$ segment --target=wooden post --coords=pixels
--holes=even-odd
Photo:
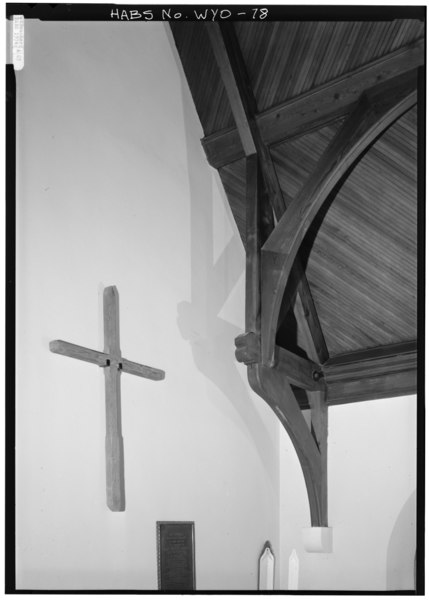
[[[109,364],[104,367],[106,412],[106,437],[105,441],[106,463],[106,484],[107,504],[112,511],[125,511],[124,466],[124,457],[121,421],[121,404],[120,381],[122,366],[122,361],[119,338],[119,299],[117,289],[113,286],[105,289],[103,294],[104,316],[104,352],[110,356]]]

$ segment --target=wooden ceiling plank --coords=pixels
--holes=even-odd
[[[401,74],[414,69],[424,63],[424,40],[420,39],[349,73],[293,99],[260,113],[255,118],[263,143],[267,145],[277,144],[325,125],[351,112],[364,91],[383,81],[387,81]],[[219,131],[202,139],[202,144],[209,162],[215,168],[219,168],[243,157],[243,151],[237,129]]]
[[[353,23],[345,24],[344,30],[341,42],[339,46],[340,50],[337,55],[341,56],[341,60],[333,61],[332,79],[338,78],[341,74],[350,70],[347,67],[350,55],[357,39],[359,28],[359,23]]]
[[[262,296],[262,360],[265,365],[270,366],[274,364],[274,348],[280,308],[287,281],[300,246],[305,235],[319,210],[335,186],[347,170],[362,153],[376,138],[417,101],[416,91],[417,79],[414,73],[412,77],[398,77],[388,87],[384,84],[366,93],[355,111],[336,135],[320,161],[318,167],[288,209],[263,247],[262,256],[263,287]]]
[[[301,87],[296,87],[295,91],[297,95],[301,95],[313,87],[314,87],[314,80],[323,65],[325,53],[327,48],[326,39],[329,39],[333,27],[333,23],[329,22],[320,22],[319,24],[318,31],[320,35],[317,45],[314,50],[313,60],[312,60],[309,68]]]
[[[408,291],[407,297],[411,296],[415,287],[415,274],[408,272],[409,268],[399,268],[403,265],[398,265],[394,257],[387,265],[384,257],[378,255],[377,250],[366,245],[363,249],[361,238],[357,236],[352,241],[351,236],[343,237],[339,236],[334,242],[337,229],[325,221],[323,229],[318,232],[318,245],[314,249],[316,256],[309,261],[308,267],[310,271],[319,269],[319,256],[326,257],[327,261],[331,262],[333,267],[337,268],[342,272],[346,269],[350,269],[353,276],[357,274],[361,278],[368,273],[368,263],[373,268],[373,272],[370,276],[371,285],[379,281],[379,272],[384,269],[388,271],[388,279],[391,285]],[[356,265],[350,266],[356,258]],[[340,254],[343,254],[342,259],[338,258]]]
[[[356,271],[349,273],[348,271],[332,268],[330,260],[320,256],[316,267],[325,275],[329,274],[331,285],[339,287],[345,291],[347,296],[354,295],[356,299],[361,301],[365,306],[366,311],[380,312],[380,305],[382,305],[383,325],[382,330],[387,332],[390,331],[393,333],[398,330],[401,322],[411,328],[415,324],[414,311],[410,311],[410,305],[400,301],[398,298],[386,298],[386,288],[376,284],[371,285],[370,279],[366,280],[361,277],[356,277]],[[400,310],[401,318],[397,317]],[[373,322],[370,327],[374,328]],[[376,276],[374,280],[376,283]]]
[[[358,293],[350,300],[350,289],[338,288],[322,288],[326,279],[318,270],[315,276],[312,271],[312,284],[318,291],[318,301],[324,306],[329,306],[323,312],[323,321],[329,348],[332,355],[344,352],[344,348],[357,349],[361,347],[372,347],[378,344],[387,344],[392,343],[397,339],[408,339],[416,334],[416,322],[412,323],[412,326],[404,324],[402,318],[395,317],[395,327],[390,327],[387,320],[380,321],[383,316],[379,316],[380,304],[370,306],[367,298]],[[368,303],[363,311],[362,304]],[[341,343],[349,341],[343,345]]]
[[[299,43],[292,44],[292,50],[285,65],[284,71],[273,71],[275,78],[271,87],[273,89],[278,90],[279,86],[282,86],[281,98],[285,98],[293,96],[295,86],[303,71],[307,72],[305,61],[308,56],[309,49],[315,38],[318,24],[315,22],[300,23],[298,37]]]
[[[330,73],[334,63],[336,62],[338,47],[339,49],[339,40],[344,23],[339,22],[335,22],[332,33],[327,42],[327,47],[324,59],[320,69],[317,73],[314,82],[315,86],[319,86],[323,82],[330,80]]]

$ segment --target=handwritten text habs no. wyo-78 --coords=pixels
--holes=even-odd
[[[268,8],[246,7],[246,11],[240,7],[234,11],[227,9],[213,9],[211,8],[188,11],[184,13],[175,8],[140,10],[112,9],[110,15],[112,19],[124,21],[145,20],[143,21],[160,20],[164,20],[168,21],[175,20],[190,20],[205,21],[226,20],[236,18],[246,20],[263,20],[267,18],[268,14]]]

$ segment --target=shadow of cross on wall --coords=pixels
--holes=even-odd
[[[274,486],[276,480],[274,460],[267,464],[267,456],[276,456],[273,440],[255,406],[250,388],[238,370],[243,368],[235,359],[235,338],[243,332],[240,328],[218,316],[245,269],[244,249],[223,190],[219,191],[224,200],[224,209],[233,229],[233,235],[217,259],[214,260],[213,179],[198,138],[188,133],[196,130],[194,109],[190,102],[187,84],[182,80],[182,87],[187,153],[187,160],[190,196],[191,302],[181,302],[178,306],[178,324],[182,337],[190,342],[196,368],[223,393],[230,403],[226,410],[232,405],[238,426],[246,431],[254,444],[260,459]],[[242,312],[244,324],[245,305],[243,297]]]
[[[104,352],[90,349],[60,340],[50,341],[50,348],[52,352],[95,364],[103,368],[105,380],[106,424],[106,439],[105,444],[106,466],[106,488],[107,504],[111,511],[117,512],[125,510],[124,451],[123,444],[121,418],[121,401],[120,378],[122,372],[153,380],[162,380],[166,376],[164,371],[133,362],[123,358],[120,348],[119,323],[119,295],[115,285],[104,288],[103,297]]]

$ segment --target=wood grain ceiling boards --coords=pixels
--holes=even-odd
[[[329,206],[306,237],[300,258],[305,257],[306,271],[328,348],[331,356],[360,349],[416,339],[417,244],[417,201],[416,178],[417,150],[416,109],[414,108],[401,118],[381,137],[356,166]],[[326,127],[317,132],[296,139],[277,147],[272,153],[282,189],[293,198],[299,191],[335,132],[335,127]]]
[[[358,350],[416,339],[417,185],[417,112],[414,108],[394,124],[370,149],[352,172],[327,210],[322,212],[317,224],[307,235],[300,256],[306,266],[306,273],[331,357]],[[382,22],[351,21],[347,22],[235,22],[234,27],[260,113],[333,80],[424,37],[425,25],[423,21],[402,19]],[[234,121],[204,27],[198,23],[174,23],[172,31],[206,137],[234,126]],[[341,124],[341,118],[324,127],[271,146],[270,150],[284,198],[288,204],[296,195]],[[246,214],[245,201],[245,159],[239,159],[218,169],[241,239],[245,241]],[[297,351],[296,342],[289,347]]]
[[[204,28],[201,23],[192,22],[188,23],[181,22],[175,25],[172,30],[192,96],[203,128],[206,135],[222,129],[234,126],[234,121],[227,96]]]
[[[260,112],[334,79],[419,38],[424,36],[424,24],[417,20],[398,20],[390,22],[310,22],[236,23],[235,27]]]

